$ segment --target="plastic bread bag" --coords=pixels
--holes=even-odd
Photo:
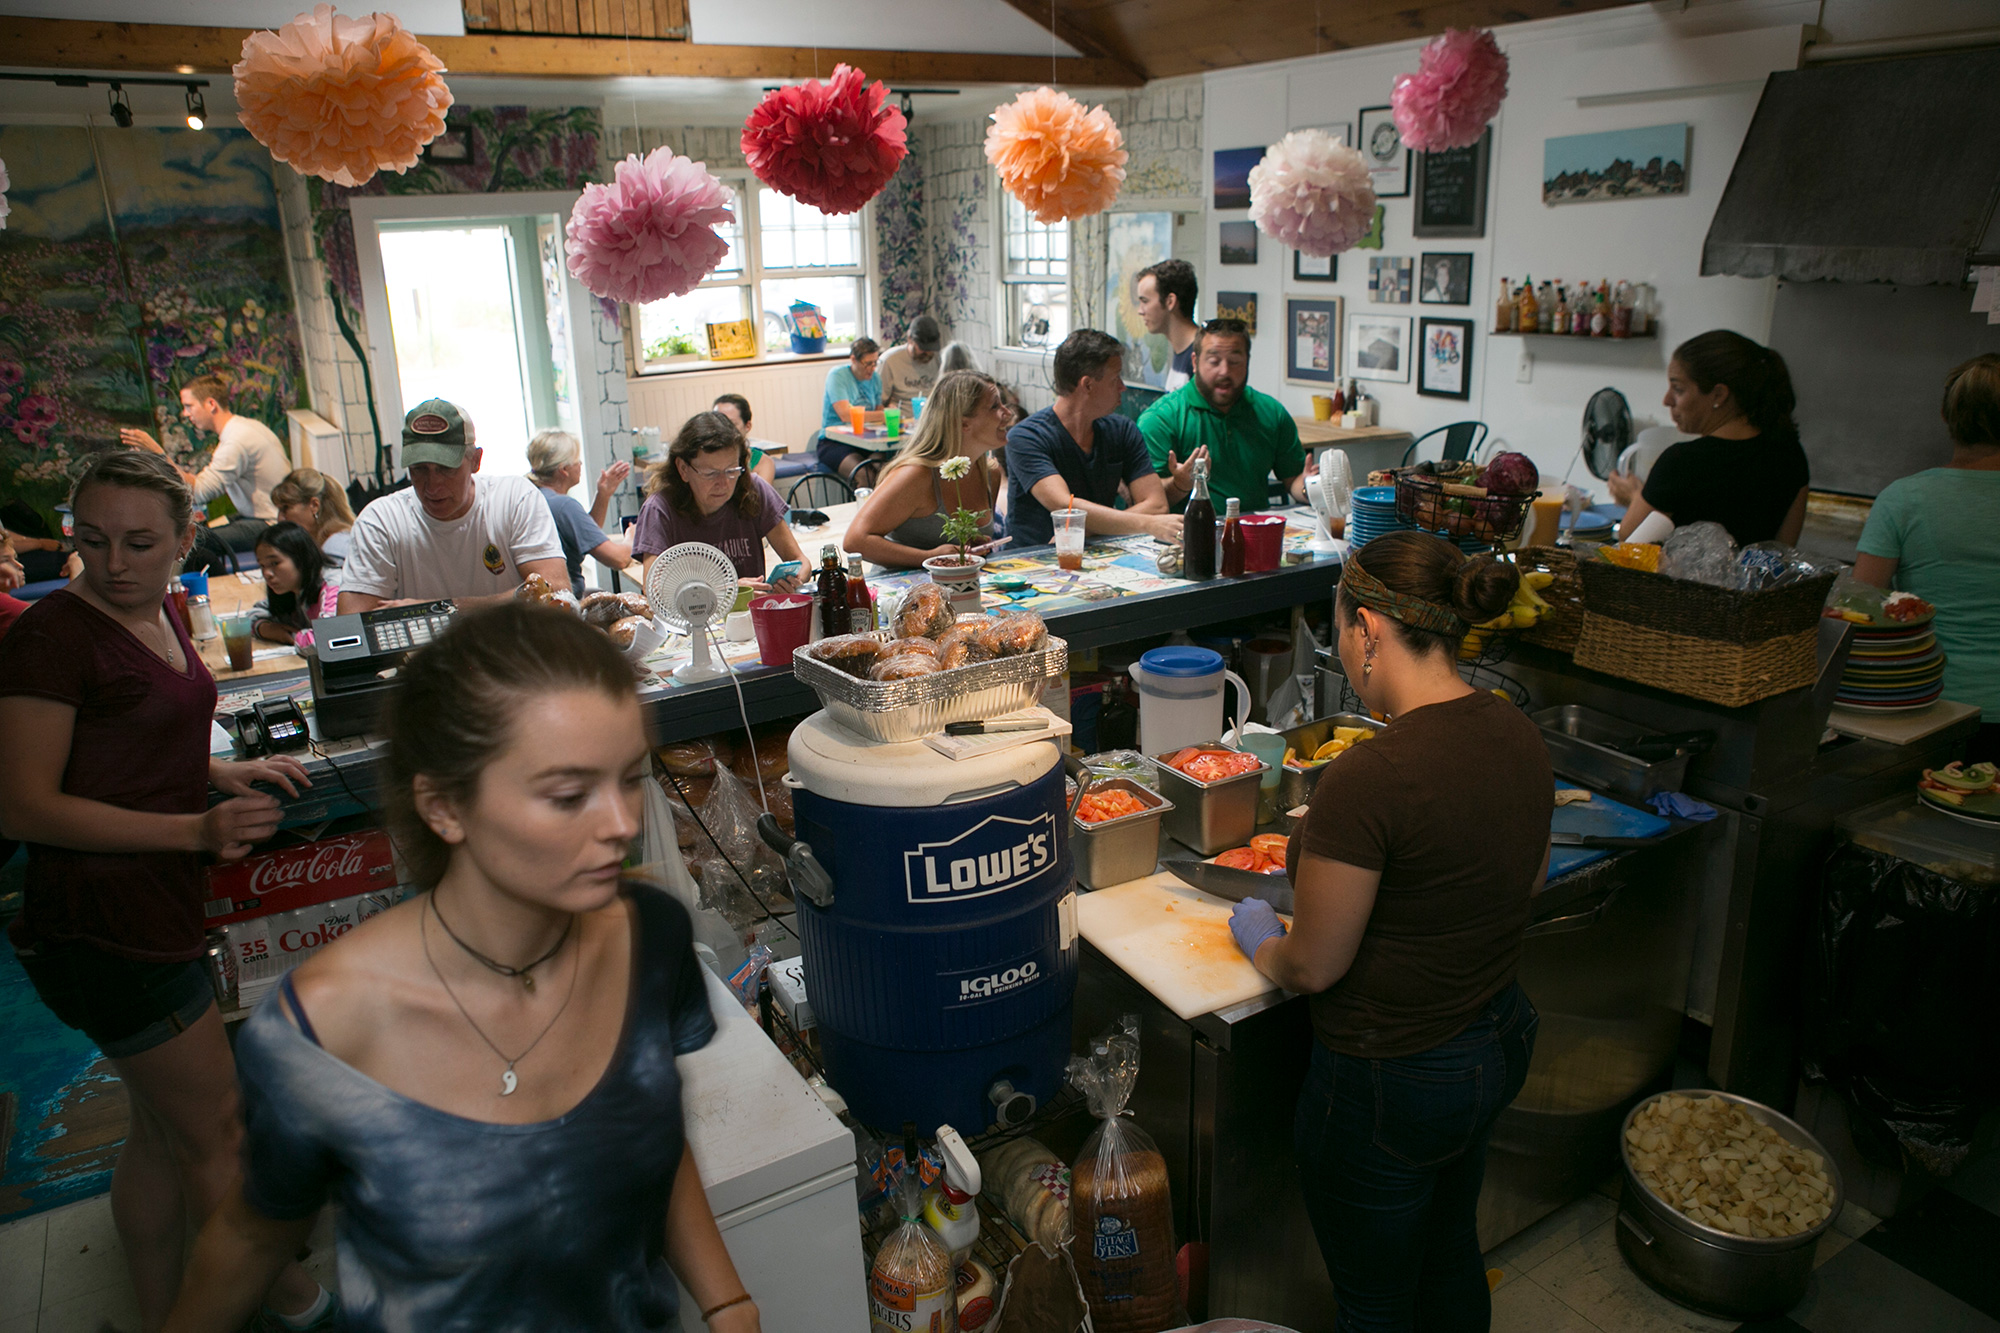
[[[907,1172],[900,1183],[898,1195],[902,1221],[878,1249],[869,1276],[870,1333],[958,1333],[956,1271],[950,1255],[937,1235],[921,1221],[921,1186],[915,1172]]]
[[[998,1333],[1091,1333],[1093,1322],[1069,1250],[1061,1248],[1050,1250],[1032,1244],[1009,1262],[999,1304],[987,1327]]]
[[[1085,1142],[1072,1167],[1071,1208],[1074,1259],[1096,1333],[1155,1333],[1175,1326],[1179,1299],[1170,1192],[1165,1160],[1150,1136],[1122,1114],[1135,1086],[1139,1068],[1139,1022],[1136,1015],[1125,1015],[1117,1025],[1094,1040],[1087,1055],[1071,1058],[1067,1078],[1084,1094],[1091,1113],[1101,1122]]]
[[[984,1194],[988,1202],[1001,1211],[1025,1237],[1052,1251],[1068,1244],[1072,1237],[1070,1213],[1071,1172],[1061,1159],[1037,1140],[1024,1136],[1006,1140],[979,1156]]]
[[[710,796],[701,809],[702,821],[720,853],[736,865],[748,880],[754,895],[777,907],[790,903],[789,883],[782,860],[763,842],[755,827],[764,810],[754,787],[748,787],[728,766],[718,764]]]

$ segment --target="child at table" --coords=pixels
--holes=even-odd
[[[255,554],[266,584],[266,594],[251,610],[253,635],[277,643],[292,644],[299,632],[309,629],[314,620],[336,614],[339,587],[326,567],[322,550],[305,527],[283,520],[270,526],[256,538]]]

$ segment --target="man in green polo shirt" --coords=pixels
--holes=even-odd
[[[1138,421],[1156,471],[1165,479],[1169,502],[1177,512],[1192,491],[1194,464],[1203,457],[1208,460],[1210,493],[1219,515],[1228,497],[1237,497],[1244,512],[1263,510],[1269,503],[1268,477],[1275,472],[1295,502],[1303,503],[1306,459],[1294,420],[1278,400],[1247,386],[1251,335],[1242,320],[1217,319],[1205,325],[1195,341],[1195,377],[1148,407]]]

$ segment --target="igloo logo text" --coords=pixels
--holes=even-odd
[[[904,854],[908,902],[915,904],[959,901],[1005,891],[1035,878],[1052,865],[1056,857],[1053,816],[1044,813],[1028,819],[993,815],[947,841],[923,843]]]
[[[977,1001],[990,999],[1031,984],[1040,979],[1039,962],[1030,961],[1023,964],[975,977],[960,979],[959,1001]]]

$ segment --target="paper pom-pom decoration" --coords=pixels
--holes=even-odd
[[[1422,152],[1473,146],[1497,113],[1507,93],[1509,63],[1490,30],[1451,29],[1422,48],[1418,73],[1399,75],[1392,84],[1391,111],[1405,147]]]
[[[241,60],[232,68],[240,123],[275,156],[301,173],[350,187],[359,186],[382,169],[402,173],[417,162],[422,148],[445,129],[445,113],[454,101],[442,77],[443,64],[391,15],[375,13],[356,20],[341,17],[324,2],[276,31],[252,32],[243,42]]]
[[[828,80],[772,89],[746,120],[740,143],[750,168],[760,180],[782,193],[831,215],[857,212],[885,186],[907,153],[905,118],[899,109],[886,105],[888,91],[880,81],[870,84],[862,72],[842,63]]]
[[[1043,87],[1025,92],[993,113],[985,144],[986,158],[999,172],[1003,186],[1045,225],[1099,213],[1115,199],[1123,182],[1127,157],[1118,127],[1102,106],[1086,110],[1074,97]]]
[[[4,161],[0,161],[0,230],[4,230],[6,221],[10,208],[6,198],[6,193],[10,186],[10,181]]]
[[[731,191],[701,164],[661,146],[642,159],[630,155],[616,166],[612,185],[586,184],[565,228],[569,243],[568,269],[594,294],[622,302],[643,303],[687,293],[717,267],[729,246],[714,228],[734,220]]]
[[[1295,130],[1266,150],[1264,158],[1247,174],[1251,197],[1249,217],[1266,234],[1311,256],[1324,257],[1351,249],[1370,229],[1376,202],[1368,166],[1361,154],[1320,129]]]

